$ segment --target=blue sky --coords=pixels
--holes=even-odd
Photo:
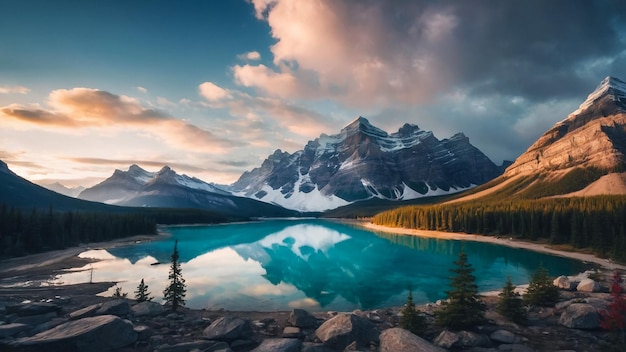
[[[258,0],[198,1],[54,1],[7,0],[0,3],[0,156],[17,174],[38,182],[59,181],[68,185],[90,185],[110,175],[114,168],[124,169],[134,162],[152,171],[167,163],[176,170],[211,182],[232,183],[244,171],[257,166],[277,147],[293,153],[321,133],[334,134],[360,114],[375,124],[391,133],[407,121],[434,132],[440,140],[461,131],[496,163],[515,158],[546,130],[573,111],[607,74],[626,79],[626,4],[622,1],[554,1],[494,2],[477,0],[460,2],[347,0],[339,1]]]

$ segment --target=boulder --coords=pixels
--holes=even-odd
[[[323,323],[315,332],[318,339],[328,347],[335,349],[342,350],[352,343],[356,341],[358,347],[366,347],[372,342],[377,342],[380,333],[372,323],[368,320],[360,317],[354,314],[340,314]]]
[[[148,341],[151,336],[153,335],[153,331],[150,327],[143,325],[137,325],[133,328],[137,336],[137,340],[140,341]]]
[[[433,344],[440,347],[448,349],[455,346],[459,346],[460,339],[459,335],[453,332],[447,330],[444,330],[433,340]]]
[[[500,329],[501,330],[497,330],[490,334],[490,339],[494,341],[499,343],[510,344],[517,344],[523,342],[524,342],[524,338],[509,331]]]
[[[130,311],[130,306],[126,300],[122,299],[118,299],[116,300],[108,301],[102,304],[102,306],[94,313],[97,315],[110,315],[123,316],[127,315]]]
[[[317,326],[317,318],[311,314],[307,311],[302,309],[294,309],[290,314],[288,321],[291,325],[301,328],[311,328]]]
[[[555,278],[553,282],[554,286],[555,286],[561,289],[568,290],[573,290],[576,288],[577,282],[571,281],[568,277],[564,276],[560,276],[556,278]]]
[[[380,334],[380,352],[445,352],[446,350],[431,344],[427,341],[408,331],[400,328],[391,328],[384,331]]]
[[[232,341],[243,338],[249,337],[252,333],[252,329],[249,321],[240,318],[229,316],[223,317],[216,320],[205,329],[202,334],[206,339]]]
[[[584,299],[584,303],[586,303],[593,306],[597,309],[606,309],[608,305],[609,302],[605,300],[600,298],[589,297]]]
[[[294,339],[288,338],[286,339],[274,338],[263,340],[259,346],[252,350],[252,352],[299,352],[302,346],[302,342],[298,339]]]
[[[576,290],[582,292],[597,292],[600,290],[600,286],[597,282],[592,279],[587,278],[582,280],[581,280],[579,284],[577,285]]]
[[[134,343],[138,335],[134,332],[132,323],[113,315],[101,315],[103,316],[90,317],[72,321],[59,325],[51,329],[30,337],[15,340],[11,345],[15,348],[22,351],[108,351],[127,346]]]
[[[330,349],[322,344],[310,342],[304,342],[302,347],[301,352],[334,352],[334,350]]]
[[[36,326],[42,324],[51,320],[58,317],[57,312],[51,312],[43,314],[26,316],[19,317],[12,321],[15,323],[20,323],[32,326]]]
[[[102,306],[101,302],[98,304],[90,305],[90,306],[80,309],[69,314],[69,318],[72,320],[76,320],[96,315],[96,313]]]
[[[21,317],[28,316],[39,315],[48,313],[53,312],[59,312],[62,308],[52,303],[40,302],[32,302],[30,303],[20,303],[20,304],[5,306],[6,314],[15,314]]]
[[[569,328],[580,329],[595,329],[599,327],[599,322],[600,316],[596,308],[589,304],[581,303],[574,303],[567,307],[567,308],[561,315],[558,323]]]
[[[3,339],[9,337],[13,337],[22,332],[28,331],[31,330],[31,327],[25,324],[17,323],[12,323],[8,324],[0,325],[0,339]]]
[[[301,330],[299,329],[301,328],[288,326],[283,329],[282,336],[284,338],[296,338],[300,337],[301,333]]]
[[[521,344],[503,344],[499,346],[498,347],[498,351],[515,352],[535,352],[536,350],[528,346]]]
[[[230,347],[226,343],[222,342],[214,341],[193,341],[180,343],[172,345],[167,344],[159,346],[155,349],[155,352],[180,352],[197,351],[210,352],[227,351],[231,351]]]
[[[165,310],[162,305],[155,302],[148,301],[144,301],[136,304],[131,307],[132,314],[136,317],[141,317],[146,316],[150,317],[159,315],[164,313]]]
[[[461,331],[457,333],[459,340],[459,347],[467,348],[476,347],[488,347],[492,346],[491,340],[485,335],[480,334],[468,331]]]

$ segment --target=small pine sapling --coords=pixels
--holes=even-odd
[[[139,302],[150,301],[154,298],[150,296],[150,292],[148,292],[148,287],[149,286],[144,283],[144,279],[142,278],[140,283],[138,286],[136,291],[134,291],[135,295],[135,299]]]
[[[128,294],[129,293],[123,293],[121,287],[117,286],[117,284],[115,284],[115,290],[113,294],[113,297],[120,298],[127,298]]]
[[[527,312],[524,306],[523,302],[519,293],[515,292],[515,287],[512,283],[509,276],[502,291],[499,295],[499,300],[496,309],[498,313],[515,323],[524,325],[527,321]]]
[[[407,302],[401,312],[402,314],[399,323],[400,327],[404,329],[408,330],[417,335],[421,336],[425,333],[426,329],[426,323],[425,318],[421,315],[419,310],[417,310],[413,301],[412,294],[411,290],[409,290]]]
[[[558,301],[560,295],[558,287],[553,284],[553,280],[549,277],[547,269],[546,270],[540,262],[540,265],[532,275],[528,288],[523,297],[524,301],[529,305],[552,306]]]

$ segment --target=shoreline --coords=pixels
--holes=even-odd
[[[378,225],[372,223],[368,220],[339,220],[341,221],[348,222],[375,232],[377,231],[381,232],[439,239],[470,241],[489,243],[528,250],[547,254],[554,255],[591,263],[597,264],[606,269],[613,270],[617,269],[626,270],[626,265],[619,264],[606,259],[600,258],[592,254],[576,252],[572,252],[548,248],[545,244],[529,242],[508,238],[461,233],[400,228]]]

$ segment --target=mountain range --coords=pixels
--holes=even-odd
[[[455,193],[483,184],[459,199],[474,198],[507,190],[511,194],[525,194],[532,197],[573,195],[626,194],[626,105],[626,82],[614,77],[606,77],[577,109],[546,132],[521,155],[502,173],[504,167],[495,165],[461,133],[442,140],[412,124],[405,124],[396,132],[390,134],[374,126],[365,118],[359,117],[332,136],[324,134],[306,144],[303,149],[292,153],[277,150],[258,167],[243,173],[235,183],[229,186],[210,184],[196,178],[178,174],[167,165],[157,172],[149,172],[133,164],[127,171],[115,170],[112,176],[97,185],[81,191],[79,199],[124,206],[194,208],[208,209],[241,216],[286,216],[303,215],[297,211],[319,212],[361,202],[378,200],[401,201]],[[27,207],[31,204],[60,204],[60,209],[81,207],[98,208],[93,202],[75,203],[76,199],[64,197],[24,180],[10,171],[5,163],[0,163],[0,178],[2,182],[2,202]]]
[[[186,175],[180,175],[166,165],[159,172],[149,172],[136,165],[131,165],[127,171],[115,170],[112,176],[92,187],[85,189],[77,198],[121,206],[150,207],[191,208],[219,211],[226,214],[248,217],[258,217],[295,216],[296,212],[274,205],[247,198],[234,196],[216,186]]]
[[[459,133],[448,139],[439,140],[430,132],[422,130],[416,125],[406,124],[394,133],[390,134],[370,124],[366,118],[359,117],[334,135],[323,134],[318,138],[308,142],[302,150],[290,153],[277,150],[264,161],[261,166],[245,173],[231,186],[236,194],[280,205],[287,208],[305,211],[321,211],[372,198],[395,200],[405,200],[458,192],[486,182],[501,174],[502,170],[479,150],[471,144],[465,134]]]

